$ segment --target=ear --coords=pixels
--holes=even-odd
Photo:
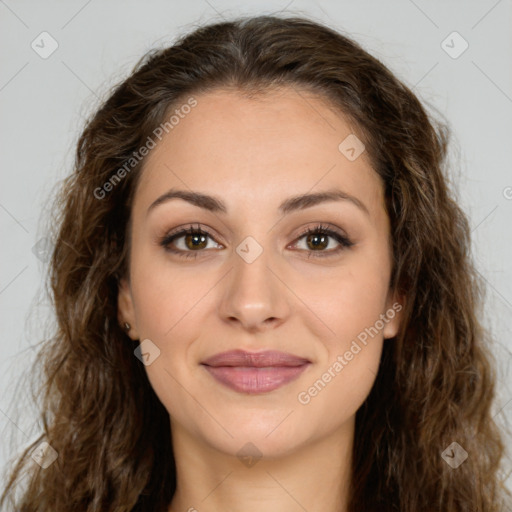
[[[405,307],[406,299],[405,295],[396,292],[390,289],[386,302],[386,309],[384,313],[386,319],[383,331],[384,340],[395,337],[398,333],[402,324],[403,314]]]
[[[124,331],[124,324],[126,323],[130,324],[130,330],[126,332],[130,338],[134,340],[139,339],[136,323],[135,313],[130,286],[126,278],[122,278],[119,283],[118,294],[118,320]]]

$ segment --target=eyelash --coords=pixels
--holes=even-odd
[[[354,245],[354,244],[348,237],[331,229],[327,226],[322,224],[305,229],[298,237],[297,241],[308,235],[313,234],[325,235],[333,238],[341,245],[337,249],[326,251],[309,251],[309,256],[318,257],[329,257],[339,253],[341,251]],[[198,224],[197,227],[191,226],[173,233],[173,232],[167,234],[161,239],[159,243],[167,251],[177,255],[183,258],[197,258],[198,253],[204,250],[190,251],[191,250],[184,251],[180,249],[175,249],[170,247],[171,243],[185,235],[192,234],[206,235],[213,240],[213,238],[207,231],[202,230]]]

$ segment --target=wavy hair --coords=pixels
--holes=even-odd
[[[452,196],[445,171],[450,128],[427,112],[413,92],[356,42],[325,25],[298,17],[258,16],[200,26],[169,47],[150,51],[140,60],[128,78],[118,84],[86,124],[77,144],[74,171],[63,180],[56,203],[54,246],[48,276],[56,319],[54,332],[39,351],[36,366],[44,369],[41,406],[42,434],[13,463],[0,505],[14,504],[16,511],[136,512],[141,511],[166,512],[176,487],[169,417],[149,383],[143,366],[133,353],[136,345],[120,327],[117,309],[118,284],[129,268],[129,234],[131,205],[144,158],[111,186],[103,198],[98,192],[146,142],[183,98],[221,88],[251,94],[283,87],[312,92],[327,101],[353,123],[366,146],[372,165],[382,180],[391,228],[393,263],[390,286],[407,296],[400,332],[384,344],[380,369],[370,394],[357,412],[349,504],[350,512],[500,511],[509,497],[500,469],[505,454],[504,437],[491,415],[496,378],[487,343],[492,341],[479,320],[484,291],[470,257],[470,233],[466,216]],[[59,453],[54,463],[44,470],[30,461],[30,453],[44,439]],[[440,455],[454,440],[468,452],[468,458],[455,470]],[[23,474],[27,477],[26,488],[16,502],[13,493]]]

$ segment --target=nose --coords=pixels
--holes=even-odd
[[[290,302],[292,295],[280,276],[274,260],[268,255],[270,251],[264,250],[254,261],[246,260],[237,253],[233,251],[233,267],[226,277],[225,286],[219,308],[219,312],[224,321],[248,332],[254,333],[277,327],[285,322],[290,312]]]

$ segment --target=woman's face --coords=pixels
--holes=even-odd
[[[382,184],[346,121],[317,98],[289,87],[250,99],[232,91],[218,91],[196,96],[197,106],[186,111],[148,155],[132,207],[131,258],[129,281],[123,281],[119,294],[119,320],[131,323],[130,337],[141,340],[145,368],[152,387],[170,414],[173,431],[187,432],[194,440],[233,455],[251,442],[261,454],[277,456],[352,428],[356,412],[371,390],[378,368],[384,339],[397,334],[401,307],[389,290],[391,263],[388,217],[385,210]],[[277,350],[299,359],[224,359],[216,367],[203,364],[213,356],[233,349],[254,353]],[[189,201],[167,195],[170,191],[191,195]],[[179,231],[193,227],[193,232],[171,237]],[[322,201],[321,193],[333,194]]]

